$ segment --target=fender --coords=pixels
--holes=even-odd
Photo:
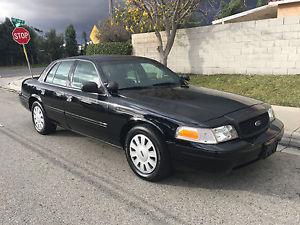
[[[42,103],[42,100],[40,96],[36,94],[31,94],[30,98],[28,99],[33,98],[39,99],[37,100]]]
[[[162,135],[165,135],[163,131],[158,125],[153,122],[149,120],[144,117],[140,117],[134,116],[135,117],[131,117],[128,122],[127,124],[133,124],[131,123],[136,124],[141,122],[143,123],[147,123],[151,125],[157,129]]]
[[[120,138],[119,142],[123,148],[125,143],[125,140],[126,136],[129,130],[133,127],[141,123],[145,123],[152,126],[155,129],[163,136],[165,137],[165,135],[163,131],[158,125],[153,122],[149,120],[148,120],[142,116],[141,117],[137,116],[132,116],[134,117],[129,118],[125,125],[122,127],[119,136],[120,134]]]

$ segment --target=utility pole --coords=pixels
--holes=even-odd
[[[114,8],[113,0],[108,0],[109,2],[109,16],[111,20],[113,20]]]

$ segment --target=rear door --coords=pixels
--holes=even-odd
[[[107,97],[105,94],[89,93],[82,92],[81,89],[82,85],[86,82],[93,82],[97,83],[99,88],[101,87],[100,77],[96,68],[92,62],[83,60],[78,60],[76,63],[75,68],[71,77],[71,81],[67,96],[65,111],[66,118],[67,124],[72,130],[82,133],[86,135],[98,138],[103,140],[108,141],[107,129],[109,116],[107,111],[108,107]]]
[[[67,87],[70,83],[69,76],[73,68],[74,60],[65,60],[61,61],[54,65],[47,75],[44,81],[44,85],[43,86],[44,90],[41,90],[41,94],[43,103],[48,117],[64,127],[66,126],[65,116],[64,113],[66,98]]]

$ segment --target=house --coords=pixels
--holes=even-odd
[[[259,20],[267,19],[284,17],[293,16],[300,16],[300,0],[284,0],[280,1],[272,1],[268,3],[268,5],[263,6],[249,10],[233,15],[216,20],[212,21],[212,24],[216,25],[217,24],[232,23],[248,21]]]

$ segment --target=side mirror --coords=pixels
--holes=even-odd
[[[113,81],[112,81],[108,83],[107,86],[108,91],[113,95],[118,95],[119,86],[117,82]]]
[[[190,81],[190,79],[189,75],[183,74],[185,75],[180,75],[180,78],[184,81]]]
[[[190,79],[189,75],[180,75],[180,82],[182,87],[184,87],[188,88],[189,86],[188,85],[188,81],[190,81]]]
[[[99,89],[97,84],[94,82],[86,82],[86,84],[85,82],[81,88],[82,92],[91,93],[99,93]]]

